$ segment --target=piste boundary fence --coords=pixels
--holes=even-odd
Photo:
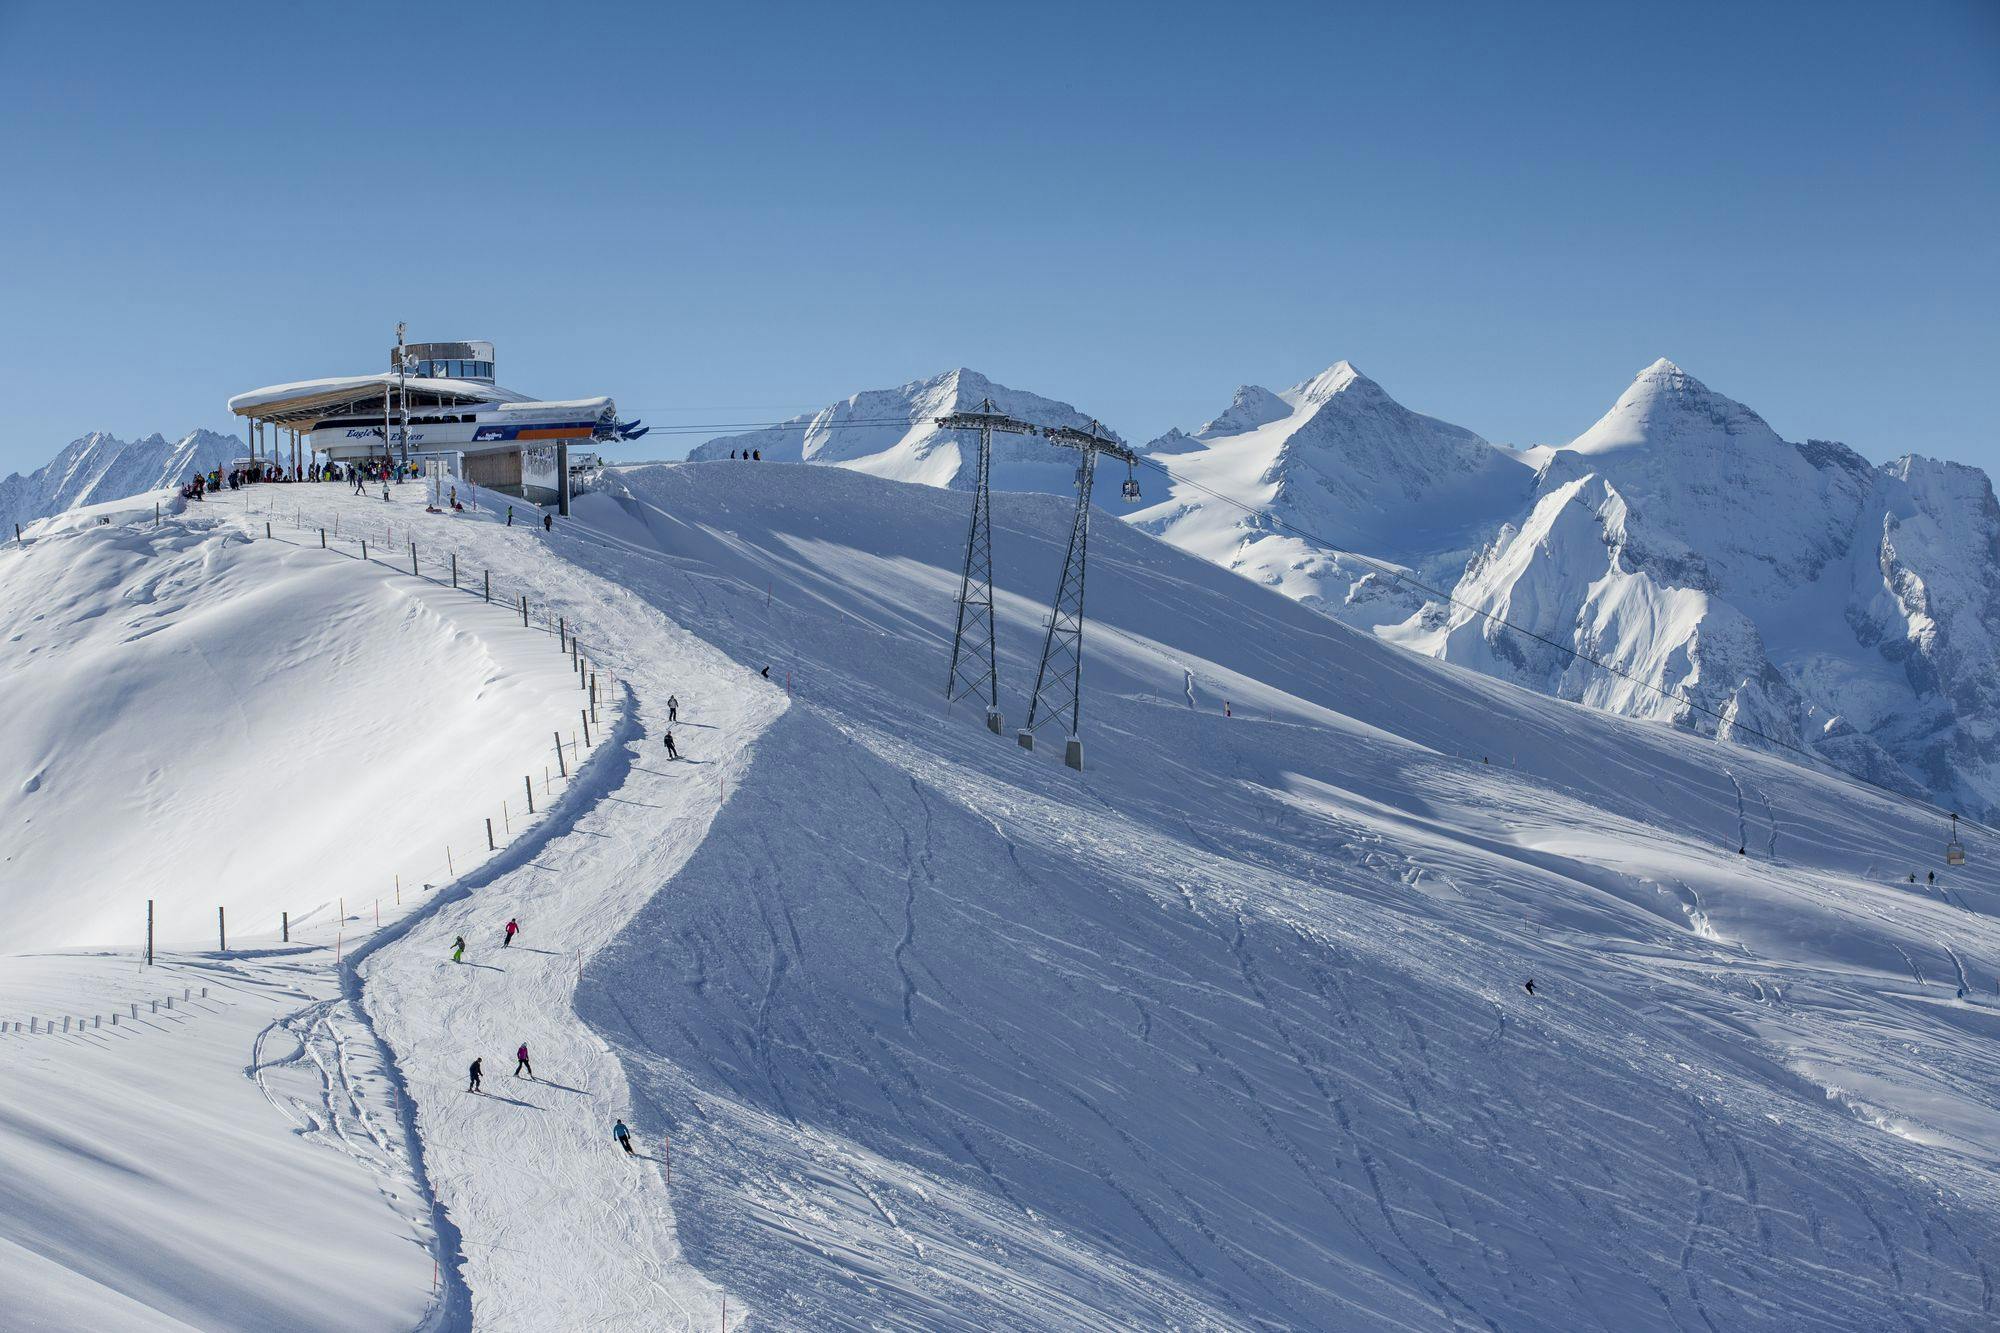
[[[162,1013],[183,1018],[194,1013],[213,1012],[185,1007],[197,999],[212,1002],[208,985],[181,987],[181,1009],[175,1009],[176,997],[170,993],[138,1000],[121,1000],[106,1013],[93,1010],[88,1015],[71,1012],[48,1016],[46,1007],[24,1019],[0,1019],[0,1038],[74,1037],[120,1029],[121,1019],[125,1021],[124,1033],[133,1033],[150,1024],[148,1020]]]
[[[535,600],[528,585],[493,579],[488,567],[473,568],[450,543],[422,541],[418,523],[400,525],[407,544],[396,543],[397,524],[347,521],[296,504],[282,504],[260,490],[277,482],[241,487],[242,508],[220,498],[199,502],[179,500],[53,531],[21,536],[21,547],[102,527],[153,529],[197,504],[215,504],[215,517],[238,518],[249,524],[251,541],[261,536],[301,549],[319,548],[446,588],[520,615],[522,627],[551,634],[577,676],[578,714],[575,724],[552,732],[550,761],[542,767],[539,802],[534,773],[523,774],[523,789],[505,798],[460,840],[441,839],[442,860],[410,874],[413,891],[424,894],[457,879],[457,863],[464,859],[469,870],[514,844],[516,823],[524,834],[548,813],[608,736],[601,723],[602,705],[609,700],[616,716],[637,702],[619,698],[620,669],[588,649],[582,627],[550,599]],[[278,947],[321,947],[330,924],[336,964],[342,956],[350,922],[357,938],[381,928],[383,899],[390,899],[392,925],[401,914],[404,872],[397,871],[387,894],[358,893],[356,913],[347,912],[344,895],[296,914],[287,909],[259,919],[238,938],[275,939]],[[44,1022],[65,1023],[61,1015],[46,1021],[39,1014],[17,1021],[0,1019],[0,1035],[47,1035]],[[217,904],[217,953],[229,954],[226,904]],[[141,958],[152,964],[151,920]],[[331,924],[322,915],[329,907],[336,910]],[[261,944],[240,952],[262,952]],[[525,810],[513,805],[522,796]]]
[[[396,542],[397,525],[385,519],[378,531],[374,522],[356,522],[263,495],[266,505],[258,509],[259,488],[281,484],[264,483],[246,487],[244,515],[251,523],[253,541],[260,514],[263,536],[302,549],[319,548],[362,561],[520,613],[522,627],[554,635],[559,651],[570,658],[579,691],[578,719],[566,738],[560,728],[553,733],[550,760],[543,768],[538,803],[534,773],[523,774],[523,809],[515,809],[512,796],[502,798],[480,825],[466,832],[466,841],[442,840],[443,859],[410,876],[421,894],[454,881],[461,858],[470,868],[514,843],[516,823],[526,829],[544,816],[606,737],[601,725],[602,704],[623,705],[616,691],[622,678],[608,662],[587,652],[581,627],[548,598],[536,602],[527,586],[494,579],[488,566],[472,567],[450,543],[421,541],[420,523],[400,525],[406,542]],[[294,920],[285,912],[275,924],[280,944],[290,943],[292,933],[325,932],[326,923],[314,919],[329,905],[335,905],[336,962],[343,952],[347,923],[360,923],[354,934],[380,928],[383,896],[400,909],[404,885],[399,871],[388,893],[358,896],[356,913],[349,915],[343,897],[334,904],[321,903]]]

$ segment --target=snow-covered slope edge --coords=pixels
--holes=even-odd
[[[336,960],[421,909],[441,837],[458,836],[464,865],[481,819],[507,792],[493,777],[539,763],[544,729],[571,718],[576,689],[566,662],[500,608],[306,542],[263,541],[262,516],[215,504],[142,526],[42,524],[28,547],[0,550],[1,704],[13,720],[0,743],[0,907],[13,953],[0,958],[0,1196],[0,1280],[7,1327],[318,1329],[408,1327],[450,1316],[433,1289],[433,1218],[412,1138],[399,1131],[393,1070],[340,991]],[[150,906],[159,947],[154,967],[138,963]],[[217,950],[218,907],[227,909],[228,953]],[[33,1036],[12,1029],[32,1016],[44,1029]]]
[[[1111,523],[1093,545],[1085,714],[1090,768],[1081,778],[933,705],[963,530],[963,499],[846,473],[726,462],[623,473],[630,498],[589,497],[576,541],[648,603],[797,691],[794,707],[762,734],[700,849],[586,970],[577,1003],[626,1063],[648,1135],[672,1129],[680,1232],[696,1265],[752,1297],[762,1327],[1580,1326],[1984,1325],[1991,1313],[1982,1255],[2000,1229],[1990,1005],[1953,991],[1994,992],[2000,883],[1981,865],[1947,879],[1950,902],[1900,885],[1906,869],[1936,863],[1936,833],[1905,808],[1801,768],[1532,694],[1379,644]],[[1067,521],[1060,500],[1015,496],[995,504],[1005,708],[1016,718]]]

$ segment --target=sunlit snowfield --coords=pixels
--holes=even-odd
[[[0,1264],[35,1308],[122,1326],[264,1327],[289,1298],[283,1265],[260,1269],[243,1201],[255,1195],[273,1246],[304,1230],[369,1276],[372,1310],[482,1327],[710,1327],[721,1310],[756,1327],[1986,1327],[1994,1220],[1996,883],[1981,846],[1939,894],[1903,882],[1941,864],[1942,831],[1908,808],[1784,763],[1526,693],[1388,646],[1114,522],[1092,530],[1082,775],[1061,766],[1059,737],[1014,745],[1069,518],[1059,497],[997,497],[1004,737],[940,699],[967,497],[827,468],[725,462],[626,470],[554,534],[316,487],[262,489],[248,501],[394,523],[560,608],[620,686],[597,750],[551,811],[375,933],[350,903],[359,969],[312,936],[295,956],[246,939],[229,958],[177,940],[176,975],[205,974],[229,1003],[113,1045],[0,1045],[0,1153],[41,1183]],[[189,665],[161,647],[183,633],[228,671],[241,716],[312,723],[317,707],[275,707],[304,677],[218,652],[232,634],[309,645],[324,618],[368,665],[454,687],[394,723],[444,747],[416,831],[466,826],[532,756],[511,717],[573,707],[567,660],[535,632],[384,565],[261,540],[263,516],[219,505],[171,519],[158,544],[81,525],[0,560],[11,593],[59,568],[100,571],[66,590],[66,651],[161,615],[123,591],[213,561],[177,595],[213,609],[150,637],[128,680],[93,672],[75,707],[98,729],[146,739],[127,705]],[[67,953],[0,961],[5,1013],[131,1001],[123,963]],[[127,790],[110,743],[95,774],[0,749],[10,810]],[[395,732],[325,679],[324,762],[361,776],[391,762]],[[9,851],[84,881],[97,850],[153,876],[128,841],[57,838],[38,822]],[[163,1208],[191,1236],[171,1273],[118,1240],[119,1212]],[[364,807],[320,846],[387,868],[401,852]],[[272,799],[255,839],[293,856],[322,806]],[[214,874],[149,879],[164,911],[210,912]],[[37,897],[49,921],[76,905],[75,931],[120,906],[118,892]],[[121,1088],[158,1100],[142,1137],[120,1131]],[[142,798],[157,807],[202,767],[165,764]],[[341,1327],[342,1307],[299,1294],[301,1325]],[[661,746],[667,695],[680,698],[679,764]],[[608,1137],[623,1114],[647,1160],[625,1162]],[[507,1078],[517,1041],[534,1049],[538,1081]],[[488,1096],[463,1091],[470,1054],[485,1054]],[[196,837],[177,854],[212,870],[218,850]],[[497,948],[509,915],[528,926],[518,949]]]

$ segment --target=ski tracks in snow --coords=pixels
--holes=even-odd
[[[388,1174],[429,1186],[446,1292],[432,1319],[449,1328],[714,1327],[724,1294],[681,1261],[660,1153],[668,1127],[638,1122],[617,1059],[573,1011],[580,969],[674,873],[705,834],[725,779],[739,770],[756,735],[786,707],[785,696],[617,586],[568,561],[551,546],[588,560],[593,548],[527,529],[425,516],[407,505],[397,524],[491,570],[511,586],[533,586],[570,624],[582,627],[591,657],[620,675],[616,725],[538,824],[343,960],[344,993],[309,1004],[261,1033],[247,1073],[297,1129]],[[683,764],[645,749],[650,719],[670,693],[682,699]],[[646,1148],[635,1162],[617,1149],[609,1129],[623,1115]],[[466,1093],[466,1066],[477,1055],[485,1061],[485,1095]],[[519,1044],[526,1043],[538,1079],[508,1078]],[[449,962],[449,942],[462,933],[469,943],[465,966]],[[503,950],[501,928],[511,916],[522,920],[522,936]],[[651,1291],[660,1299],[634,1306],[634,1293]],[[729,1301],[732,1326],[750,1313]],[[379,522],[379,502],[357,517]],[[544,1281],[551,1271],[588,1281]]]

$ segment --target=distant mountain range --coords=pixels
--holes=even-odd
[[[1568,445],[1513,451],[1405,407],[1346,361],[1283,392],[1244,385],[1217,417],[1191,432],[1176,429],[1138,448],[1170,475],[1145,471],[1146,507],[1120,515],[1142,529],[1387,640],[1542,692],[1751,744],[1799,745],[1845,771],[1990,819],[2000,811],[2000,504],[1981,469],[1910,455],[1877,467],[1837,442],[1785,442],[1755,413],[1663,359],[1644,369],[1599,421]],[[837,465],[888,478],[962,490],[972,485],[970,437],[936,428],[935,418],[984,403],[1036,425],[1090,426],[1085,412],[961,368],[889,389],[868,391],[765,430],[713,439],[689,455],[706,461],[757,451],[766,459]],[[96,432],[75,440],[39,471],[0,480],[0,523],[11,524],[173,484],[243,452],[236,437],[201,432],[127,442]],[[1074,485],[1076,454],[1033,437],[996,435],[994,481],[999,489],[1069,493]],[[1123,471],[1106,468],[1097,499],[1109,509]]]
[[[26,476],[17,473],[0,480],[0,521],[11,536],[12,526],[102,501],[117,499],[185,482],[194,472],[214,469],[246,451],[240,438],[198,429],[173,441],[157,433],[129,443],[103,432],[91,432],[69,443],[52,461]]]
[[[1403,406],[1345,361],[1282,393],[1244,385],[1221,414],[1192,433],[1175,429],[1140,448],[1172,476],[1145,475],[1150,502],[1127,521],[1331,615],[1407,647],[1560,697],[1762,746],[1766,738],[1806,748],[1842,770],[1988,818],[2000,811],[2000,504],[1979,468],[1911,456],[1877,467],[1837,442],[1785,442],[1756,414],[1663,359],[1644,369],[1599,422],[1568,445],[1513,451]],[[690,456],[707,460],[754,448],[766,458],[833,464],[905,481],[968,487],[969,440],[936,429],[932,418],[991,399],[1005,412],[1045,424],[1086,424],[1077,409],[959,369],[893,389],[868,392],[762,432],[714,439]],[[1065,493],[1073,486],[1074,455],[1039,442],[996,438],[996,486]]]

